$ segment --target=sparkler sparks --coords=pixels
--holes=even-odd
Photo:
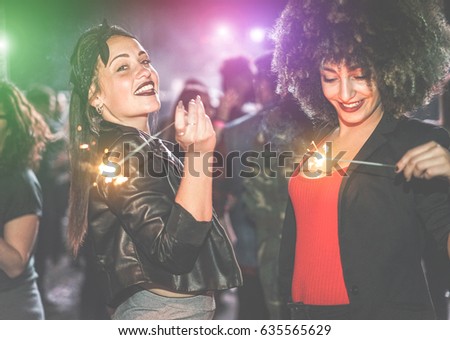
[[[105,183],[112,183],[115,185],[119,185],[126,182],[128,178],[121,175],[115,176],[116,168],[107,165],[102,163],[98,168],[99,174],[106,176]],[[151,139],[155,138],[175,124],[175,122],[173,122],[152,136],[150,136],[148,140],[146,140],[118,163],[120,165],[124,164],[124,162],[134,155],[147,145]],[[89,145],[85,144],[80,145],[80,149],[89,148]],[[104,153],[108,153],[109,149],[105,148]],[[81,147],[85,145],[88,147]]]
[[[321,156],[319,157],[315,157],[313,161],[313,165],[317,168],[322,168],[323,166],[323,162],[326,161],[336,161],[333,159],[325,156],[324,154],[327,154],[327,145],[323,143],[322,149],[323,147],[324,151],[322,154],[319,150],[319,149],[314,141],[311,142],[315,150],[316,151],[312,151],[308,149],[307,149],[309,153],[316,153]],[[370,166],[381,167],[394,168],[397,166],[396,165],[377,162],[364,161],[358,160],[352,159],[354,160],[340,159],[339,160],[340,162],[352,164],[357,164]]]

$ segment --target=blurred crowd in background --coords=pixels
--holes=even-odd
[[[68,77],[68,60],[75,38],[82,30],[105,19],[129,28],[138,34],[143,42],[151,46],[150,55],[164,79],[171,79],[170,84],[161,84],[162,108],[153,134],[175,143],[173,123],[175,105],[180,99],[187,107],[187,102],[199,94],[214,125],[218,138],[218,150],[223,154],[232,151],[261,151],[267,142],[281,152],[287,148],[287,142],[297,137],[298,154],[305,152],[311,140],[311,123],[290,98],[280,98],[276,92],[276,76],[271,72],[272,48],[269,36],[271,28],[287,1],[122,1],[76,1],[70,3],[58,1],[7,1],[0,3],[0,32],[2,36],[0,63],[1,78],[10,80],[24,92],[28,100],[45,119],[55,138],[47,147],[36,175],[42,187],[44,203],[35,256],[35,265],[39,276],[38,283],[47,319],[105,319],[109,317],[96,283],[94,270],[87,263],[83,250],[76,259],[66,249],[67,210],[69,186],[69,162],[67,150],[69,98]],[[280,310],[276,284],[277,260],[283,216],[287,198],[285,172],[273,177],[264,175],[252,178],[217,178],[214,185],[214,205],[233,243],[244,277],[244,287],[227,291],[217,296],[216,319],[278,319]],[[430,252],[429,279],[440,319],[448,318],[449,281],[433,274],[449,264]],[[450,97],[448,92],[415,114],[422,119],[450,128]],[[243,164],[226,164],[237,174]]]

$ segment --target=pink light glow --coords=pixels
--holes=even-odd
[[[222,40],[228,41],[232,40],[233,36],[233,32],[230,26],[229,26],[225,24],[220,24],[216,29],[216,36]]]
[[[254,27],[256,28],[252,28],[249,33],[250,38],[253,42],[260,43],[265,40],[266,34],[266,33],[264,29],[259,27]]]

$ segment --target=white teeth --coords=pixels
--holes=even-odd
[[[360,106],[361,101],[359,101],[354,103],[348,104],[346,104],[342,103],[343,106],[349,108],[353,108],[358,106],[359,104]]]
[[[147,84],[149,85],[146,85],[135,92],[134,94],[139,94],[150,91],[154,89],[154,86],[151,84]]]

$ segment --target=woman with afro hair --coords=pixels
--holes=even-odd
[[[289,181],[290,202],[286,214],[280,254],[280,288],[292,319],[433,319],[435,315],[421,264],[426,233],[432,234],[442,250],[450,252],[450,202],[449,193],[450,171],[449,134],[444,130],[401,115],[419,107],[441,91],[450,69],[450,31],[437,1],[407,0],[290,0],[277,22],[274,32],[276,46],[273,66],[279,77],[279,92],[292,92],[303,110],[315,121],[318,131],[313,148]]]

